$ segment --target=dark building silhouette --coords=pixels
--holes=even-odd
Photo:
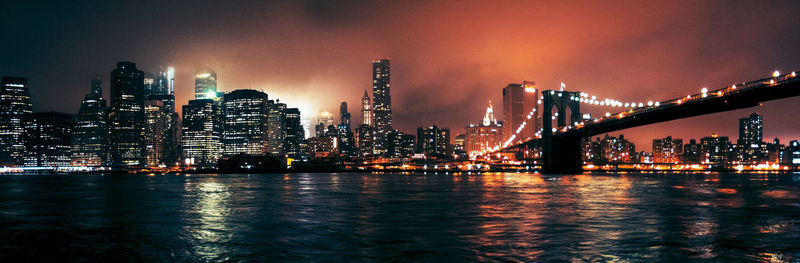
[[[737,141],[736,150],[737,160],[745,162],[759,162],[766,159],[766,145],[763,141],[763,117],[753,112],[748,118],[741,118],[739,121],[739,137]]]
[[[390,88],[390,63],[389,59],[373,60],[373,75],[373,103],[372,110],[375,142],[374,140],[374,153],[382,156],[387,152],[386,145],[386,135],[393,130],[392,121],[391,95]]]
[[[71,160],[71,131],[73,122],[72,115],[58,112],[40,112],[26,115],[25,140],[26,155],[25,156],[25,166],[32,167],[63,167],[70,166]]]
[[[509,84],[504,88],[502,93],[503,97],[503,118],[502,139],[503,142],[507,141],[524,122],[527,124],[516,138],[524,138],[533,137],[536,132],[541,128],[541,122],[538,110],[532,115],[530,119],[526,118],[532,109],[538,108],[539,93],[536,92],[535,83],[531,81],[523,81],[523,84]]]
[[[98,77],[91,81],[91,89],[82,102],[78,113],[75,117],[75,121],[71,137],[71,165],[76,166],[98,166],[109,165],[109,136],[108,121],[106,109],[106,102],[102,94],[102,80]]]
[[[302,125],[300,111],[296,108],[287,108],[286,111],[285,123],[286,131],[286,136],[284,140],[284,149],[289,158],[292,158],[296,160],[300,160],[305,159],[305,152],[303,148],[303,142],[305,138],[305,132]]]
[[[697,143],[696,139],[690,139],[689,143],[684,145],[683,154],[683,163],[701,163],[704,159],[702,155],[702,145]]]
[[[27,79],[16,77],[3,77],[0,89],[0,166],[20,166],[24,164],[24,159],[26,150],[24,141],[25,123],[26,115],[32,113],[33,108],[29,91]]]
[[[131,62],[119,62],[111,74],[111,110],[109,114],[110,139],[111,145],[111,153],[113,164],[117,166],[134,166],[141,165],[143,161],[143,138],[142,138],[144,114],[144,103],[145,99],[144,88],[144,73],[136,68],[135,64]]]
[[[725,164],[729,162],[731,153],[733,146],[730,142],[727,136],[719,136],[713,133],[712,136],[701,138],[700,142],[702,151],[701,156],[702,154],[701,160],[706,163],[713,164]]]

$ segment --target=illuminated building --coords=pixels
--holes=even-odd
[[[24,142],[26,150],[25,159],[25,166],[32,167],[61,167],[70,166],[71,160],[71,143],[72,115],[58,112],[41,112],[26,114],[25,129],[25,138]]]
[[[508,140],[524,122],[527,123],[516,138],[521,139],[532,137],[541,129],[540,124],[541,122],[538,107],[539,94],[533,81],[523,81],[523,84],[508,84],[503,90],[503,125],[504,127],[502,132],[504,141]],[[526,117],[534,109],[534,113],[530,119]]]
[[[162,159],[164,164],[174,165],[177,162],[181,161],[180,135],[181,131],[179,126],[180,122],[180,117],[175,110],[175,98],[173,94],[160,94],[156,95],[151,95],[146,98],[149,100],[156,100],[161,101],[163,105],[162,109],[164,113],[165,123],[166,124],[163,147],[164,151]]]
[[[674,163],[679,162],[682,155],[682,139],[674,139],[670,136],[662,139],[653,139],[653,163]]]
[[[398,130],[394,130],[387,135],[387,157],[398,158],[409,157],[414,153],[415,149],[415,136],[410,134],[406,134]]]
[[[221,119],[223,127],[222,131],[221,142],[223,146],[222,157],[230,157],[236,155],[260,155],[266,153],[267,119],[269,110],[267,107],[267,94],[256,90],[235,90],[223,96],[221,112]]]
[[[727,163],[730,159],[730,155],[733,147],[729,140],[727,136],[719,136],[713,133],[712,136],[701,138],[700,142],[701,146],[701,156],[703,162],[713,164],[723,164]]]
[[[24,164],[25,150],[24,138],[25,126],[24,122],[26,114],[32,113],[33,109],[28,86],[27,79],[15,77],[3,77],[0,89],[0,166],[20,166]]]
[[[702,153],[702,145],[697,143],[696,139],[690,139],[689,143],[684,145],[683,153],[683,157],[682,159],[684,163],[699,163],[703,162],[705,158],[703,158]]]
[[[341,102],[340,107],[340,119],[341,117],[340,123],[341,125],[345,125],[347,130],[350,130],[350,125],[351,115],[348,111],[346,102]]]
[[[305,155],[305,152],[303,148],[303,142],[305,138],[305,131],[301,122],[301,117],[299,109],[295,108],[288,108],[286,111],[285,123],[286,131],[286,136],[284,142],[284,148],[289,158],[298,159],[304,159]]]
[[[154,95],[154,90],[156,87],[155,77],[150,74],[148,72],[144,78],[143,86],[144,90],[144,97],[146,98],[151,95]]]
[[[790,141],[786,148],[783,163],[792,164],[796,165],[800,163],[800,144],[797,140],[793,140],[791,141]]]
[[[502,142],[502,125],[498,124],[498,123],[494,116],[491,102],[490,100],[484,118],[478,125],[472,124],[466,127],[466,140],[464,148],[468,155],[472,158],[476,157],[501,146]]]
[[[598,137],[594,141],[590,140],[586,141],[583,148],[583,161],[595,164],[616,163],[627,163],[638,162],[639,160],[634,144],[628,140],[621,134],[617,137],[609,136],[607,133],[602,139]]]
[[[106,113],[106,103],[102,95],[102,80],[98,77],[91,81],[91,90],[82,101],[78,114],[75,118],[75,123],[72,130],[71,141],[71,166],[100,166],[109,164],[109,150],[108,121]]]
[[[780,140],[778,138],[774,138],[773,142],[766,145],[766,161],[767,161],[771,163],[780,163],[784,158],[783,156],[785,152],[785,146],[781,144],[780,145]]]
[[[329,157],[333,153],[335,149],[335,137],[330,137],[325,136],[321,137],[313,137],[308,139],[307,149],[307,153],[310,158],[316,159]]]
[[[169,66],[167,71],[161,71],[155,76],[153,85],[148,95],[170,95],[174,94],[174,68]]]
[[[371,105],[370,98],[366,90],[365,89],[364,95],[362,98],[362,103],[361,116],[362,118],[361,125],[371,126],[372,117],[371,110]]]
[[[109,114],[109,123],[112,161],[115,166],[131,166],[140,165],[143,160],[143,140],[142,136],[143,130],[144,106],[145,97],[143,85],[144,73],[136,68],[135,64],[131,62],[119,62],[111,74],[111,110]]]
[[[390,63],[389,59],[373,60],[372,70],[373,84],[373,99],[372,112],[374,131],[374,154],[381,156],[386,153],[386,135],[393,130],[392,121],[391,94],[390,89]]]
[[[355,133],[357,153],[359,157],[368,157],[373,155],[374,149],[374,132],[372,127],[367,125],[363,124],[357,128]]]
[[[148,100],[145,102],[144,117],[144,164],[149,167],[154,167],[166,163],[164,162],[165,150],[165,140],[168,133],[167,131],[169,119],[163,101],[159,100]]]
[[[214,168],[220,156],[220,127],[218,114],[214,101],[210,99],[198,99],[194,100],[190,100],[187,105],[183,105],[182,140],[183,155],[187,164],[205,168]]]
[[[216,72],[210,71],[208,72],[200,72],[195,75],[195,99],[213,99],[218,97],[217,88],[217,77]]]
[[[753,112],[748,118],[741,118],[739,121],[739,138],[737,141],[736,150],[737,160],[745,162],[758,162],[766,159],[766,146],[763,141],[763,117]]]
[[[268,122],[267,120],[268,126],[267,130],[268,134],[267,139],[267,153],[276,156],[283,156],[285,153],[284,147],[284,142],[286,135],[286,128],[285,124],[286,112],[286,104],[277,101],[275,102],[269,101],[268,104],[269,109]]]
[[[453,149],[454,155],[458,155],[458,159],[464,159],[468,158],[468,156],[465,149],[466,143],[466,135],[464,132],[463,134],[459,134],[455,136],[454,140]]]
[[[440,128],[436,126],[430,126],[426,127],[419,127],[417,130],[417,153],[422,153],[430,157],[451,157],[450,134],[450,130],[447,128]]]

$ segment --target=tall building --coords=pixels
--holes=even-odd
[[[174,67],[168,67],[167,71],[161,71],[154,76],[154,82],[150,92],[148,95],[170,95],[174,94]]]
[[[503,90],[503,142],[507,141],[516,131],[523,122],[527,123],[516,138],[524,138],[533,137],[541,128],[541,120],[537,102],[539,98],[534,82],[524,80],[522,84],[508,84]],[[531,118],[526,117],[533,111]]]
[[[427,127],[419,127],[417,130],[417,138],[416,143],[417,149],[417,153],[423,153],[427,156],[432,157],[449,157],[451,153],[450,138],[450,130],[447,128],[440,128],[436,126],[429,126]]]
[[[267,133],[268,131],[267,142],[267,153],[274,156],[282,156],[285,154],[284,143],[286,135],[286,128],[285,124],[286,114],[286,104],[279,101],[272,103],[270,100],[269,107],[268,126]]]
[[[218,113],[215,101],[210,99],[198,99],[191,100],[183,107],[182,136],[182,141],[183,155],[187,163],[194,166],[205,168],[214,168],[220,156],[220,127]]]
[[[797,140],[793,140],[791,141],[790,141],[785,150],[784,159],[783,157],[782,163],[791,164],[797,165],[800,164],[800,144]]]
[[[355,132],[355,145],[357,149],[357,155],[360,157],[368,157],[373,156],[374,150],[374,132],[373,127],[363,124],[357,128]]]
[[[346,126],[349,131],[350,129],[350,125],[351,115],[348,111],[346,102],[342,102],[340,105],[340,115],[341,121],[340,119],[340,124]]]
[[[701,161],[712,164],[725,164],[729,162],[731,153],[733,147],[729,140],[727,136],[718,136],[717,134],[713,134],[708,137],[701,138],[700,142],[701,146]]]
[[[391,93],[390,90],[390,63],[389,59],[373,60],[372,70],[373,68],[373,103],[372,112],[375,137],[374,147],[376,155],[384,155],[386,152],[386,135],[393,130],[392,121]]]
[[[251,155],[261,155],[266,153],[267,139],[267,129],[269,109],[268,108],[268,95],[262,91],[246,90],[236,90],[224,95],[222,105],[222,123],[223,127],[221,141],[223,146],[222,157],[229,157],[240,154]]]
[[[699,163],[703,161],[702,150],[702,145],[697,143],[696,139],[690,139],[689,143],[684,145],[683,153],[683,157],[682,159],[684,163]]]
[[[298,159],[303,159],[305,156],[305,152],[302,147],[305,136],[305,132],[302,123],[299,109],[295,108],[287,108],[286,111],[285,123],[286,131],[286,136],[284,140],[284,149],[289,158]]]
[[[493,107],[490,100],[483,120],[478,125],[472,124],[466,127],[466,133],[465,150],[470,157],[476,157],[501,146],[503,142],[502,139],[502,127],[496,120],[493,113]]]
[[[371,126],[372,120],[372,114],[370,98],[366,90],[365,89],[364,95],[362,98],[361,119],[362,117],[361,125]]]
[[[102,94],[102,80],[98,77],[91,81],[91,89],[82,102],[72,130],[71,141],[71,166],[100,166],[109,164],[109,138],[108,121],[106,111],[106,103]]]
[[[169,119],[163,101],[159,100],[147,100],[145,103],[144,132],[144,164],[149,167],[154,167],[165,164],[164,158],[166,154],[165,147],[165,141],[168,133],[167,131]]]
[[[653,148],[653,161],[656,163],[675,163],[680,161],[682,154],[682,139],[673,139],[669,136],[662,139],[654,139],[652,144]]]
[[[173,94],[159,94],[157,95],[152,95],[148,96],[147,100],[157,100],[162,102],[166,127],[164,133],[165,133],[163,146],[164,152],[162,159],[164,164],[173,165],[180,161],[181,157],[180,136],[181,131],[179,127],[180,117],[175,110],[175,98]]]
[[[336,148],[338,149],[340,154],[349,157],[355,156],[355,142],[354,134],[348,125],[342,124],[337,126],[337,134],[336,136],[337,144]]]
[[[25,166],[32,167],[61,167],[70,166],[71,160],[71,143],[72,115],[58,112],[40,112],[26,115],[25,139],[24,142],[26,150],[25,161]]]
[[[737,160],[745,162],[757,162],[766,159],[766,145],[763,141],[763,117],[753,112],[748,118],[741,118],[739,121],[739,138],[737,141]]]
[[[0,89],[0,166],[20,166],[24,164],[25,150],[24,138],[25,126],[24,120],[26,115],[32,113],[33,109],[29,91],[27,79],[15,77],[3,77]]]
[[[217,76],[215,72],[211,71],[207,72],[200,72],[195,75],[195,99],[212,99],[217,97]]]
[[[117,166],[125,166],[140,165],[143,160],[143,140],[142,136],[143,132],[144,103],[145,99],[144,92],[144,73],[136,68],[135,64],[131,62],[119,62],[111,74],[111,110],[109,114],[109,122],[111,149],[111,153],[113,164]]]

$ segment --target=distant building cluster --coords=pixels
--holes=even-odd
[[[753,112],[749,117],[739,119],[739,137],[734,144],[727,136],[720,136],[716,134],[698,139],[691,139],[686,143],[681,139],[668,136],[664,138],[654,139],[651,152],[636,152],[634,144],[628,141],[621,135],[617,138],[606,135],[603,139],[598,138],[594,141],[588,139],[584,144],[584,162],[595,164],[624,163],[688,164],[728,165],[733,164],[759,164],[763,163],[800,165],[800,143],[796,140],[791,141],[788,145],[781,144],[777,137],[771,142],[763,142],[763,116]]]

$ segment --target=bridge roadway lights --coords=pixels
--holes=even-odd
[[[542,174],[577,174],[582,173],[582,155],[581,151],[582,137],[577,135],[573,136],[563,136],[543,138]]]

